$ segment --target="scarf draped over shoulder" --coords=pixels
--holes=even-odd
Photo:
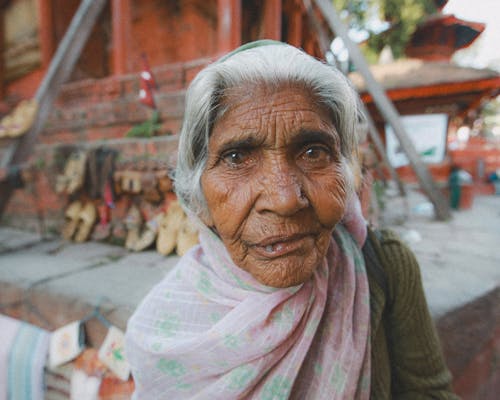
[[[335,227],[327,255],[310,280],[298,286],[282,289],[265,286],[234,264],[220,239],[209,228],[200,229],[200,244],[189,251],[168,274],[146,297],[129,320],[126,337],[126,353],[132,369],[136,387],[134,398],[142,400],[183,399],[368,399],[370,390],[369,289],[361,248],[367,233],[357,208],[347,213],[343,223]]]

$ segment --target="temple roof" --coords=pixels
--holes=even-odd
[[[449,83],[455,84],[473,81],[478,81],[494,79],[500,79],[500,74],[494,70],[486,69],[479,69],[468,67],[459,66],[450,62],[432,62],[415,59],[401,59],[389,64],[370,65],[370,69],[375,78],[386,90],[426,86],[439,85]],[[348,75],[360,93],[365,91],[364,81],[359,73],[355,72]]]
[[[472,44],[485,29],[485,24],[460,19],[451,14],[443,14],[439,12],[430,16],[419,25],[409,41],[405,51],[408,57],[419,58],[429,60],[449,60],[455,51],[467,47]]]
[[[459,66],[450,62],[432,62],[414,59],[402,59],[389,64],[374,65],[370,67],[373,76],[378,81],[402,114],[411,114],[427,112],[432,109],[456,115],[464,114],[480,107],[483,101],[490,99],[500,94],[500,72],[488,69],[480,69]],[[349,77],[360,94],[362,99],[370,108],[373,104],[373,98],[367,91],[363,78],[358,72],[352,72]]]

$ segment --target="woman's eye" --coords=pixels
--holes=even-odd
[[[302,158],[306,161],[317,163],[323,163],[321,162],[329,163],[331,159],[331,151],[324,146],[320,145],[316,145],[312,146],[308,146],[302,154]]]
[[[240,165],[244,163],[248,157],[248,154],[242,151],[233,150],[228,152],[227,152],[221,157],[223,161],[227,164],[231,166],[236,166]]]

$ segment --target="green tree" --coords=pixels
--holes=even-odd
[[[370,61],[373,61],[385,45],[389,45],[395,58],[399,58],[404,57],[404,50],[410,38],[417,26],[425,17],[430,15],[437,11],[435,0],[333,0],[335,7],[341,12],[341,16],[350,28],[358,30],[366,30],[368,37],[363,47],[365,54]],[[389,28],[382,32],[378,32],[372,28],[373,22],[377,17],[380,21],[384,21],[389,24]]]

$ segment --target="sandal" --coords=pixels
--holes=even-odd
[[[141,180],[141,184],[143,192],[143,198],[147,201],[151,203],[157,203],[162,200],[162,196],[160,192],[157,187],[157,181],[155,173],[151,171],[147,171],[142,174]]]
[[[134,249],[136,244],[139,240],[140,227],[141,227],[143,221],[141,213],[139,209],[136,205],[132,205],[129,210],[125,219],[125,223],[127,230],[127,235],[125,241],[125,247],[130,250]]]
[[[80,222],[74,240],[79,243],[84,242],[89,238],[93,227],[96,221],[97,214],[96,209],[93,203],[89,201],[83,207],[79,215],[79,220]]]
[[[165,215],[161,220],[156,246],[158,252],[163,255],[168,255],[173,252],[173,251],[176,246],[179,230],[181,227],[185,218],[185,215],[178,200],[174,200],[169,205]]]
[[[38,110],[38,102],[34,99],[29,100],[24,100],[20,102],[14,110],[12,114],[12,124],[8,133],[8,137],[18,137],[23,135],[30,129],[33,124],[36,114]]]
[[[182,256],[190,249],[199,243],[198,234],[198,230],[194,223],[192,222],[190,218],[186,218],[182,226],[179,231],[177,241],[176,247],[176,251],[177,255]]]
[[[169,173],[165,170],[161,171],[157,171],[156,173],[157,185],[160,192],[165,193],[172,191],[173,186],[172,181],[168,174]]]
[[[73,194],[82,187],[85,179],[85,171],[87,158],[87,154],[84,150],[79,150],[71,155],[72,161],[69,177],[69,182],[66,191],[69,194]]]
[[[65,240],[70,240],[75,233],[78,225],[79,219],[79,215],[82,209],[82,203],[79,201],[73,201],[68,207],[65,213],[65,223],[61,232],[62,236]]]
[[[160,223],[164,216],[163,211],[151,219],[146,223],[146,229],[142,233],[140,237],[136,243],[133,250],[136,251],[141,251],[146,249],[150,247],[155,241],[158,234]]]

